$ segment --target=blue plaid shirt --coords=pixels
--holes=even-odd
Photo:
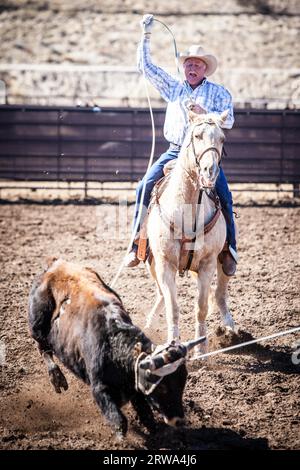
[[[182,82],[152,63],[150,52],[150,40],[143,37],[138,49],[138,67],[140,72],[143,72],[143,66],[144,64],[145,75],[167,103],[168,102],[164,126],[164,135],[167,141],[181,146],[188,128],[188,115],[186,106],[188,101],[198,104],[209,113],[214,113],[219,114],[228,109],[230,110],[229,114],[226,121],[221,127],[231,129],[234,122],[232,98],[229,92],[222,86],[209,81],[206,78],[193,90],[187,81]]]

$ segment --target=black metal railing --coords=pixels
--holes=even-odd
[[[73,107],[13,106],[0,106],[0,181],[1,188],[5,180],[24,181],[106,182],[135,182],[142,177],[146,169],[151,146],[151,127],[149,110],[140,108],[79,108]],[[236,110],[235,115],[235,126],[227,134],[226,147],[227,157],[222,161],[229,183],[289,183],[299,190],[300,174],[300,111],[288,110],[254,110]],[[164,109],[154,109],[154,115],[156,130],[156,157],[166,150],[167,144],[163,136]]]

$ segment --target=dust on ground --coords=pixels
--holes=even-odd
[[[55,393],[49,382],[46,369],[28,332],[27,319],[27,306],[29,290],[34,277],[41,269],[46,255],[56,255],[94,267],[108,283],[115,274],[127,247],[127,238],[111,241],[105,234],[105,227],[113,223],[115,206],[103,204],[92,205],[86,204],[25,203],[13,200],[0,203],[0,250],[2,262],[0,276],[2,288],[0,292],[0,343],[6,350],[6,359],[0,362],[0,449],[266,449],[299,449],[300,424],[299,407],[299,367],[292,362],[293,345],[300,335],[287,336],[242,350],[213,357],[206,363],[192,362],[188,363],[189,375],[184,397],[184,405],[187,423],[185,429],[170,431],[157,416],[160,425],[157,434],[151,435],[139,424],[130,406],[124,410],[129,419],[129,433],[122,443],[116,441],[92,399],[89,389],[65,370],[70,389],[59,395]],[[230,306],[237,325],[237,337],[228,339],[220,329],[219,313],[212,313],[208,319],[208,329],[214,333],[210,348],[221,347],[234,341],[249,340],[299,325],[300,313],[299,288],[300,271],[299,244],[300,237],[299,206],[264,203],[260,207],[241,205],[238,210],[240,260],[237,273],[230,285]],[[155,288],[143,264],[134,269],[123,271],[116,286],[134,322],[142,327],[155,298]],[[193,278],[178,279],[181,314],[180,320],[182,340],[193,338],[194,321],[193,304],[197,295]],[[151,332],[151,338],[158,342],[166,340],[166,325],[163,317]],[[130,205],[129,216],[134,211]],[[294,359],[300,357],[294,351]]]

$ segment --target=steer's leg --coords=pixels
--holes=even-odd
[[[48,371],[50,381],[54,388],[57,393],[61,393],[61,389],[67,390],[68,388],[68,384],[66,379],[64,375],[59,367],[53,360],[53,355],[51,351],[44,351],[39,344],[39,349],[42,355]]]
[[[234,330],[234,322],[230,311],[227,304],[228,292],[228,285],[231,277],[226,276],[223,271],[222,266],[218,260],[217,266],[218,270],[217,279],[217,286],[215,294],[217,304],[221,314],[221,318],[224,326],[230,329]]]
[[[120,409],[113,398],[108,387],[100,382],[92,384],[92,392],[95,399],[97,403],[103,414],[109,423],[115,430],[118,438],[125,436],[127,431],[127,419],[122,413]]]
[[[30,294],[29,311],[29,326],[32,337],[37,341],[39,350],[44,359],[45,363],[47,367],[50,380],[56,392],[61,394],[61,388],[67,391],[68,385],[66,379],[58,366],[53,362],[53,353],[47,339],[51,328],[51,318],[55,307],[55,303],[48,285],[44,283],[37,283],[34,286]]]
[[[198,290],[198,298],[195,310],[196,318],[195,339],[201,336],[206,336],[207,332],[206,327],[206,319],[208,311],[208,301],[209,291],[213,276],[216,269],[216,261],[215,257],[211,257],[202,261],[199,268],[197,280]],[[194,357],[196,358],[202,354],[207,352],[208,344],[207,339],[206,341],[197,346],[195,349]]]

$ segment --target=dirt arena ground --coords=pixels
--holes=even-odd
[[[292,353],[299,360],[295,342],[300,340],[300,335],[295,334],[233,353],[216,356],[206,364],[189,363],[189,375],[184,398],[187,425],[184,429],[171,431],[161,424],[157,434],[149,435],[137,421],[130,407],[125,410],[129,420],[129,434],[121,444],[115,441],[110,429],[105,423],[92,399],[89,389],[66,371],[70,389],[62,395],[56,395],[49,382],[47,373],[33,341],[29,336],[27,324],[27,308],[28,294],[33,278],[41,269],[45,255],[56,255],[94,267],[108,283],[112,280],[126,248],[126,239],[119,239],[113,243],[105,235],[105,226],[112,221],[117,206],[77,204],[6,202],[0,204],[1,281],[0,302],[0,345],[2,349],[0,360],[0,449],[265,449],[300,449],[299,366],[292,363]],[[299,281],[300,277],[299,243],[300,239],[300,206],[276,202],[259,205],[240,204],[238,211],[240,261],[237,274],[230,285],[230,304],[241,338],[258,337],[300,325]],[[132,317],[133,321],[142,326],[154,300],[154,288],[144,266],[140,265],[135,270],[123,271],[116,287]],[[193,337],[193,305],[196,293],[193,278],[179,279],[179,296],[181,308],[181,331],[183,340]],[[160,318],[159,327],[151,331],[152,338],[158,342],[166,340],[165,320]],[[209,331],[216,331],[220,319],[216,311],[208,319]],[[214,348],[226,343],[226,337],[215,337],[209,347]],[[2,354],[5,345],[6,357]]]

